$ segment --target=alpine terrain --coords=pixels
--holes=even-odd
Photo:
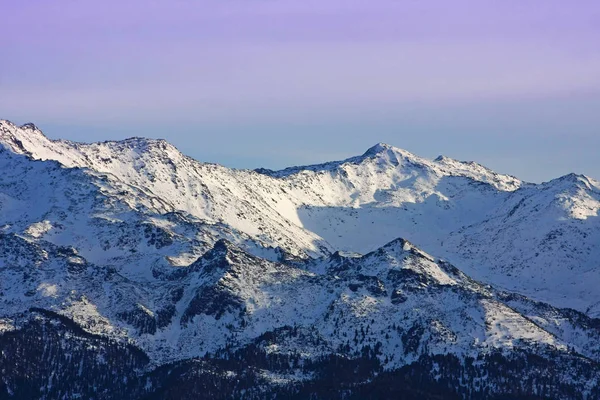
[[[600,389],[600,182],[575,173],[537,185],[494,172],[477,163],[459,161],[442,156],[432,161],[380,142],[356,158],[280,170],[239,170],[196,161],[163,140],[139,138],[88,144],[48,139],[33,123],[20,126],[1,120],[0,131],[0,399],[369,399],[599,399]]]

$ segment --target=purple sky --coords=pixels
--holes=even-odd
[[[600,0],[480,0],[474,1],[327,0],[115,1],[5,1],[0,9],[0,117],[20,123],[32,120],[50,136],[89,141],[135,136],[166,137],[188,154],[204,161],[217,161],[234,167],[281,167],[355,155],[380,140],[430,158],[442,154],[483,163],[497,170],[536,182],[574,171],[600,177]]]

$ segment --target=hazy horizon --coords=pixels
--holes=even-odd
[[[0,63],[0,117],[20,124],[32,121],[51,138],[96,141],[141,136],[165,138],[194,159],[239,168],[279,168],[341,159],[360,154],[377,142],[385,142],[428,159],[442,154],[459,160],[475,161],[497,171],[536,183],[574,172],[600,179],[600,112],[600,2],[585,0],[570,5],[558,0],[508,1],[413,2],[346,0],[293,2],[289,1],[144,1],[89,3],[61,0],[54,2],[11,2],[5,6],[0,36],[4,62]]]

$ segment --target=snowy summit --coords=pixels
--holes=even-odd
[[[157,398],[214,394],[211,389],[235,398],[269,398],[348,393],[356,397],[407,381],[406,398],[432,398],[451,394],[457,398],[521,397],[544,398],[598,398],[600,394],[600,222],[600,181],[573,174],[540,184],[528,183],[477,164],[444,157],[429,160],[380,142],[357,157],[315,165],[292,167],[280,171],[232,169],[188,158],[166,141],[139,138],[88,144],[49,139],[33,124],[18,126],[3,119],[0,123],[0,317],[1,368],[6,371],[13,350],[27,355],[32,364],[46,366],[27,372],[36,389],[32,392],[15,369],[1,378],[0,399],[33,393],[32,397]],[[77,377],[96,394],[65,383]],[[67,349],[78,363],[76,368],[59,357]],[[108,376],[118,372],[127,383],[114,384]],[[54,379],[43,372],[46,367],[57,371]]]

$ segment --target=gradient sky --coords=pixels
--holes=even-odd
[[[377,142],[385,142],[431,159],[440,154],[464,160],[475,160],[500,172],[538,183],[573,171],[600,179],[600,0],[223,0],[113,0],[97,1],[75,0],[0,0],[0,117],[18,123],[33,121],[50,137],[86,141],[142,136],[165,138],[196,159],[244,168],[274,168],[338,159],[359,154]]]

